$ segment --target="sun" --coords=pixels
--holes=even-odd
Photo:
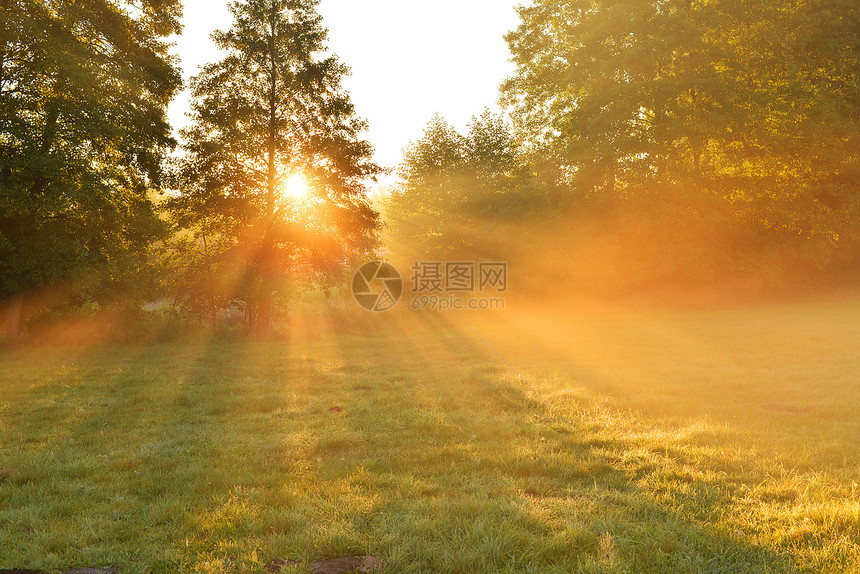
[[[310,194],[310,188],[308,182],[304,175],[300,174],[293,174],[286,179],[284,183],[284,194],[289,197],[295,200],[303,200]]]

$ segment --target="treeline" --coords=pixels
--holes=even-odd
[[[527,282],[541,276],[545,282],[599,291],[633,291],[670,284],[701,287],[734,278],[748,287],[771,288],[852,274],[860,262],[860,59],[858,55],[860,5],[853,1],[693,0],[538,0],[520,9],[522,24],[507,37],[517,71],[501,87],[501,99],[513,121],[506,131],[497,122],[489,138],[487,118],[478,119],[462,137],[437,118],[406,154],[402,177],[389,202],[395,240],[427,242],[417,252],[455,246],[442,238],[463,236],[456,245],[517,260]],[[494,142],[490,164],[476,160],[476,142]],[[480,181],[494,181],[490,195]],[[437,229],[422,222],[435,219]],[[475,227],[482,237],[470,236]]]
[[[858,50],[860,7],[855,0],[537,0],[519,9],[522,22],[507,38],[516,68],[499,93],[509,118],[483,113],[461,134],[438,116],[405,152],[396,184],[378,212],[369,203],[367,185],[381,172],[362,133],[364,127],[340,81],[349,70],[326,50],[326,32],[313,0],[246,0],[232,4],[234,26],[213,36],[226,56],[206,66],[192,82],[192,121],[177,145],[164,112],[183,84],[167,38],[180,32],[180,0],[0,0],[0,300],[11,334],[16,337],[22,315],[49,308],[97,308],[132,314],[158,300],[174,314],[213,322],[230,309],[248,326],[266,330],[301,288],[338,286],[356,263],[378,252],[381,237],[395,259],[507,259],[520,288],[633,292],[666,285],[709,285],[732,278],[754,278],[759,288],[848,274],[860,264],[860,90]]]
[[[5,307],[9,334],[18,336],[22,314],[55,307],[99,309],[135,315],[145,303],[160,301],[175,313],[215,322],[218,312],[232,308],[250,328],[268,329],[297,286],[334,282],[352,259],[375,248],[378,215],[366,201],[366,184],[382,169],[372,162],[372,147],[360,135],[364,127],[340,81],[349,70],[326,50],[326,31],[316,10],[317,0],[249,0],[230,4],[235,24],[213,38],[226,57],[205,67],[192,81],[192,123],[183,133],[180,154],[170,158],[177,145],[166,120],[166,108],[183,84],[175,59],[169,53],[168,37],[180,33],[180,0],[117,1],[0,0],[3,16],[0,25],[0,306]],[[307,194],[290,193],[290,181],[307,188]]]

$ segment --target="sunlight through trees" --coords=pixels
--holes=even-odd
[[[371,247],[377,218],[366,199],[366,182],[381,170],[371,160],[372,148],[359,134],[365,127],[340,83],[348,69],[334,56],[324,54],[326,33],[314,1],[251,0],[231,6],[235,21],[232,29],[215,34],[217,45],[228,53],[226,57],[205,67],[192,83],[193,125],[183,132],[185,154],[179,162],[176,184],[181,194],[169,202],[174,224],[190,231],[179,239],[180,297],[194,309],[208,316],[235,303],[244,309],[249,327],[268,329],[276,302],[283,306],[290,299],[289,280],[336,268],[348,255]],[[319,203],[311,210],[297,208],[297,200],[307,198],[310,180]],[[286,192],[279,199],[279,187]]]

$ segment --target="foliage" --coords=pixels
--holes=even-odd
[[[250,322],[269,323],[273,297],[289,295],[288,279],[337,270],[351,253],[372,247],[376,216],[366,200],[365,181],[381,171],[371,160],[372,147],[358,135],[365,128],[340,82],[348,70],[335,56],[325,55],[326,31],[316,10],[317,0],[252,0],[232,3],[233,28],[213,35],[217,46],[228,53],[221,61],[207,65],[192,83],[194,125],[183,132],[186,153],[179,165],[177,185],[181,194],[170,202],[175,223],[188,231],[178,242],[179,253],[186,253],[183,286],[186,301],[207,314],[236,300],[245,308]],[[291,176],[306,178],[311,192],[305,197],[290,196],[288,187]]]
[[[540,0],[519,9],[523,24],[507,37],[517,69],[503,87],[503,97],[512,110],[516,128],[530,154],[553,160],[563,181],[582,194],[623,197],[673,187],[689,188],[718,196],[747,224],[769,230],[776,241],[793,238],[830,246],[858,239],[860,152],[860,99],[858,95],[860,5],[845,0],[814,0],[810,2],[718,0],[713,2],[686,0]]]
[[[0,25],[0,301],[17,294],[74,282],[92,297],[138,296],[147,285],[149,246],[167,230],[157,216],[152,194],[161,184],[161,158],[174,144],[165,117],[165,108],[182,83],[168,51],[165,37],[179,32],[180,1],[176,0],[109,1],[73,2],[42,0],[1,0],[3,16]]]
[[[496,219],[516,208],[521,208],[537,198],[527,166],[523,164],[509,126],[502,118],[487,111],[470,122],[467,135],[462,135],[438,115],[429,122],[422,137],[407,148],[398,172],[399,179],[385,203],[385,210],[396,246],[401,247],[405,245],[422,250],[421,254],[442,257],[465,252],[472,248],[484,229]]]

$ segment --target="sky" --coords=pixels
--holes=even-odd
[[[503,35],[516,27],[518,20],[514,7],[522,0],[435,0],[431,2],[411,0],[322,0],[319,10],[329,31],[329,46],[353,72],[343,83],[351,95],[359,115],[367,119],[370,125],[366,136],[376,148],[376,163],[393,167],[399,162],[402,150],[409,142],[420,138],[425,124],[438,112],[460,129],[464,129],[471,117],[480,114],[486,106],[497,110],[498,86],[514,70]],[[209,37],[213,30],[229,28],[231,22],[226,0],[185,0],[184,31],[173,51],[180,57],[185,79],[195,74],[199,66],[218,59],[219,55]],[[187,124],[188,97],[185,91],[171,106],[169,112],[172,125],[177,129]]]

